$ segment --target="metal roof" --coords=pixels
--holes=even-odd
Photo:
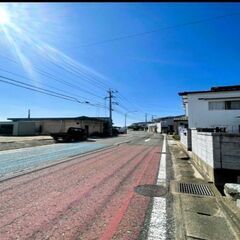
[[[174,119],[175,118],[185,116],[183,115],[179,115],[175,116],[168,116],[154,119],[154,121],[159,121],[169,119]]]
[[[182,117],[178,117],[174,118],[174,121],[188,121],[188,117],[186,116],[180,116]]]
[[[205,93],[221,92],[232,91],[240,91],[240,85],[235,85],[231,86],[225,86],[213,87],[209,90],[202,91],[198,91],[182,92],[178,92],[179,96],[182,96],[190,94]]]
[[[90,117],[84,116],[81,116],[77,117],[55,117],[39,118],[7,118],[8,120],[12,120],[13,122],[22,121],[36,121],[53,120],[77,120],[75,121],[80,120],[88,120],[104,122],[109,121],[109,118],[105,117]]]

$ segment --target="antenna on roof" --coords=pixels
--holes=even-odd
[[[30,119],[30,109],[28,109],[28,119]]]

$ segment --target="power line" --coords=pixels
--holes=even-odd
[[[102,99],[102,97],[87,90],[79,87],[79,86],[68,82],[58,77],[59,78],[57,78],[51,74],[34,66],[33,65],[34,70],[38,73],[44,76],[52,79],[58,82],[68,86],[70,87],[86,93],[92,95],[101,99]],[[1,54],[0,55],[0,56],[16,64],[20,64],[18,62],[12,59]]]
[[[72,84],[60,78],[57,78],[53,75],[37,67],[33,66],[34,70],[38,73],[44,76],[52,79],[58,82],[78,90],[97,97],[101,99],[103,99],[102,97],[97,95],[93,93],[88,91],[88,90],[83,89],[78,86],[74,84]],[[18,64],[18,62],[8,57],[7,57],[2,54],[0,54],[0,56],[1,56],[9,61],[14,62],[12,63]],[[119,98],[126,102],[131,104],[132,103],[121,94],[120,94]],[[4,71],[19,77],[24,78],[24,77],[18,74],[1,69]],[[129,109],[121,105],[119,106],[127,111],[129,111]],[[102,105],[98,103],[101,107],[105,108],[107,106]],[[65,91],[64,91],[57,89],[58,91],[67,92]],[[62,67],[58,65],[57,65],[60,69]],[[141,112],[145,112],[142,110],[141,108]],[[84,98],[85,99],[89,100],[90,99]],[[135,103],[133,104],[136,106],[137,106]],[[54,64],[55,66],[55,63],[51,63]],[[140,109],[140,107],[137,108]],[[51,87],[53,88],[52,85]],[[81,98],[83,98],[82,96]]]
[[[20,78],[31,80],[33,80],[28,78],[27,78],[19,74],[8,71],[1,68],[0,67],[0,71],[1,71],[11,74]],[[54,87],[50,85],[48,85],[44,83],[44,85],[51,88],[61,92],[69,94],[69,93],[65,91]],[[74,96],[81,97],[77,95],[76,95]]]
[[[0,75],[0,81],[5,83],[19,87],[26,89],[44,94],[62,99],[66,100],[83,104],[87,104],[93,106],[102,107],[102,108],[104,107],[98,104],[93,104],[89,102],[86,101],[82,102],[78,100],[78,99],[71,96],[66,95],[58,93],[57,92],[42,88],[34,86],[35,85],[28,84],[11,78],[5,77]]]
[[[92,95],[101,99],[103,99],[102,97],[91,92],[87,90],[81,88],[77,85],[70,83],[58,77],[57,79],[53,74],[46,72],[47,71],[41,69],[38,67],[33,66],[34,70],[38,73],[53,80],[68,86],[70,87],[86,93]],[[119,97],[118,95],[119,100],[123,101],[129,104],[133,105],[137,107],[139,111],[144,113],[145,111],[140,108],[136,103],[133,103],[133,104],[120,93],[119,92]],[[18,64],[18,62],[10,58],[5,56],[2,54],[0,54],[0,56],[1,56],[9,61],[14,62],[12,63]],[[127,111],[131,110],[127,108],[120,105],[120,107],[125,109]],[[18,74],[17,74],[10,72],[11,74],[20,75]],[[63,68],[61,66],[57,65],[59,68]],[[56,64],[51,61],[51,63],[55,65]],[[84,98],[88,100],[90,99]],[[5,70],[4,70],[4,71],[8,72]],[[104,107],[106,106],[101,106]],[[21,77],[23,77],[22,75]]]
[[[200,24],[206,22],[213,21],[218,19],[232,16],[237,15],[239,15],[240,13],[236,12],[238,13],[231,13],[229,14],[212,17],[207,18],[205,19],[197,20],[180,24],[175,25],[171,26],[163,27],[152,30],[141,32],[131,34],[123,36],[112,38],[100,41],[95,42],[88,44],[78,46],[80,47],[87,47],[104,44],[111,42],[118,41],[131,38],[142,36],[150,34],[163,30],[167,30],[174,29],[182,27],[196,24]]]
[[[10,71],[5,70],[1,68],[0,67],[0,71],[1,71],[11,74],[20,78],[24,79],[33,80],[29,78],[26,78],[26,77],[16,73],[14,73]],[[70,94],[69,92],[63,90],[52,86],[44,83],[44,85],[58,91],[68,94]],[[92,101],[92,99],[89,99],[72,93],[71,94],[71,95],[82,98],[83,99],[90,101]],[[96,103],[100,104],[99,102]],[[42,85],[42,82],[41,83]]]
[[[23,86],[20,84],[16,84],[18,83],[11,82],[4,80],[0,79],[0,81],[8,84],[23,88],[37,92],[42,93],[47,95],[52,96],[63,99],[70,101],[73,101],[73,99],[71,99],[61,96],[50,93],[43,91],[32,88],[31,87]],[[1,79],[3,77],[1,76],[0,76]],[[74,102],[76,102],[75,100]]]

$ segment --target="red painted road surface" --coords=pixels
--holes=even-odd
[[[70,161],[13,179],[0,183],[0,240],[11,239],[77,239],[88,240],[99,239],[103,240],[114,239],[127,239],[132,240],[137,239],[143,225],[145,215],[150,199],[134,192],[134,187],[143,184],[154,184],[156,180],[158,170],[160,155],[159,153],[160,147],[139,145],[124,145],[117,147],[89,155],[75,158]]]

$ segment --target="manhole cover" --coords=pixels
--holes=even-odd
[[[167,194],[167,190],[166,187],[155,185],[140,185],[134,188],[136,189],[133,190],[139,194],[150,197],[159,197]]]

